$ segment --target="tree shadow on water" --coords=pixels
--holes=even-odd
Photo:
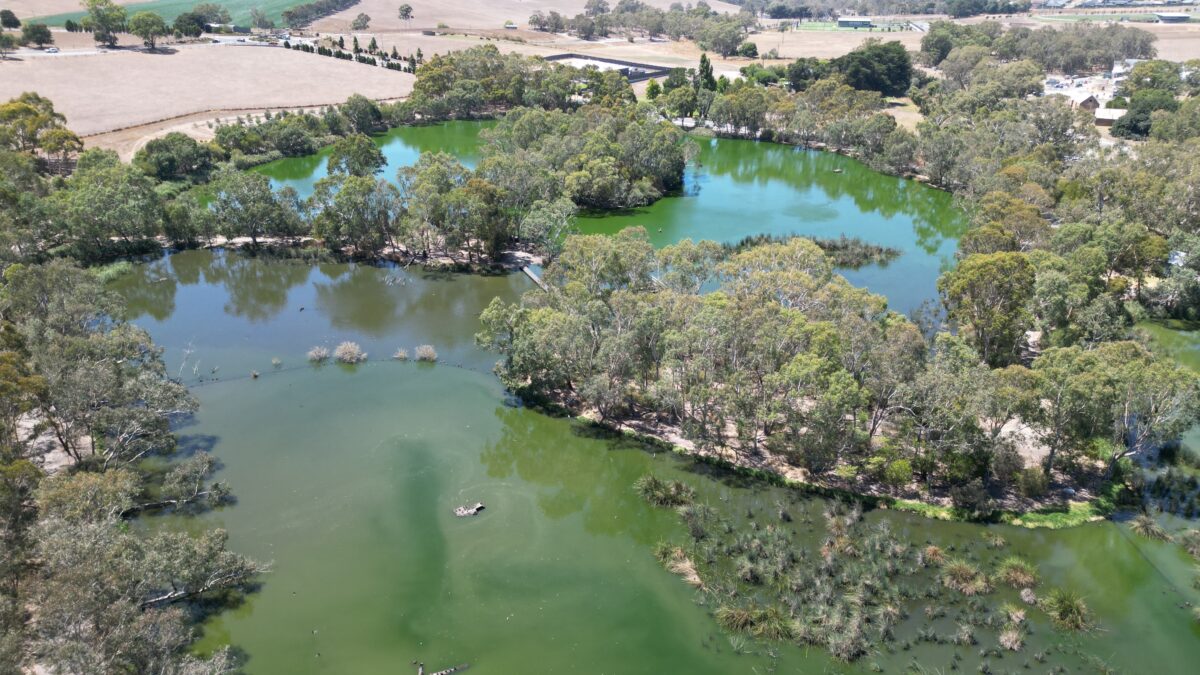
[[[193,456],[199,452],[206,452],[211,454],[218,443],[220,439],[218,436],[209,434],[177,434],[177,438],[176,449],[174,455],[177,458],[188,458]]]

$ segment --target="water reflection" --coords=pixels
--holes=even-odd
[[[291,261],[265,261],[238,254],[226,254],[212,256],[213,265],[206,271],[205,276],[210,282],[222,285],[229,295],[224,309],[230,315],[244,318],[254,322],[264,322],[274,317],[287,306],[289,291],[307,281],[312,268],[308,263]]]
[[[133,265],[132,270],[124,274],[119,281],[120,291],[126,302],[126,317],[131,320],[144,316],[150,316],[159,321],[166,320],[175,310],[175,297],[177,289],[177,276],[171,268],[168,257],[151,262]]]
[[[386,359],[401,347],[411,354],[418,345],[432,344],[444,363],[489,372],[498,357],[480,352],[473,343],[480,313],[496,296],[512,302],[532,284],[521,274],[481,275],[426,271],[418,267],[333,263],[312,264],[301,261],[253,257],[237,252],[194,250],[181,252],[135,267],[112,283],[113,289],[128,299],[128,318],[153,331],[158,342],[166,348],[168,363],[174,373],[185,360],[191,376],[232,377],[275,367],[273,359],[279,358],[284,366],[300,365],[311,347],[319,344],[331,350],[345,339],[358,342],[375,359]],[[189,308],[187,312],[177,312],[177,306]]]

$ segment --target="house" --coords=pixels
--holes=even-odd
[[[1094,111],[1100,108],[1100,102],[1095,95],[1087,91],[1073,90],[1046,92],[1049,94],[1054,94],[1063,96],[1067,98],[1071,108],[1090,111]]]
[[[838,28],[873,28],[873,20],[869,17],[858,17],[838,17],[837,22]]]
[[[1106,127],[1110,127],[1128,111],[1124,109],[1103,108],[1099,108],[1094,111],[1096,126]]]
[[[1135,65],[1146,59],[1125,59],[1123,60],[1114,62],[1112,73],[1112,80],[1117,81],[1126,78]]]

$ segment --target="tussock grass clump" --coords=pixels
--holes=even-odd
[[[660,544],[655,551],[656,558],[669,572],[681,576],[685,582],[696,588],[704,589],[705,585],[699,574],[695,564],[688,556],[682,547]]]
[[[1007,545],[1007,541],[1003,536],[998,533],[992,532],[984,532],[982,536],[989,547],[997,549],[1005,547]]]
[[[976,566],[960,558],[956,558],[947,561],[942,568],[942,581],[944,586],[968,596],[982,595],[990,592],[991,586],[986,576],[980,572]]]
[[[1017,589],[1028,588],[1038,585],[1038,575],[1036,567],[1024,559],[1017,556],[1011,556],[1006,558],[999,564],[997,572],[999,578],[1006,584]]]
[[[686,484],[679,481],[664,481],[648,473],[634,482],[634,488],[645,500],[654,505],[664,507],[677,507],[689,504],[694,500],[694,490]]]
[[[1188,529],[1179,535],[1179,540],[1184,549],[1195,558],[1200,559],[1200,530],[1196,529]]]
[[[438,355],[433,346],[426,344],[418,346],[415,350],[415,354],[416,360],[423,362],[436,362],[438,359]]]
[[[1162,541],[1170,541],[1173,539],[1160,524],[1151,517],[1143,514],[1136,517],[1130,521],[1130,525],[1131,531],[1140,536],[1150,539]]]
[[[1001,609],[1006,619],[1009,624],[1018,625],[1023,624],[1026,618],[1026,613],[1025,609],[1017,605],[1010,603],[1005,603]]]
[[[935,566],[943,564],[946,558],[944,552],[940,547],[933,545],[927,545],[922,552],[922,563],[926,566]]]
[[[722,605],[715,611],[715,617],[720,625],[728,631],[747,633],[757,638],[773,640],[788,640],[794,636],[792,619],[782,610],[773,606],[765,608],[744,608]]]
[[[367,354],[357,343],[350,341],[344,341],[335,348],[334,357],[340,362],[348,364],[356,364],[367,360]]]
[[[328,349],[322,346],[315,346],[309,350],[307,354],[307,358],[310,362],[317,363],[322,363],[330,358],[330,353]]]
[[[1016,652],[1022,649],[1024,642],[1024,633],[1019,627],[1013,626],[1009,626],[1000,632],[998,639],[1000,645],[1005,649]]]
[[[1053,589],[1042,601],[1042,606],[1057,627],[1066,630],[1078,631],[1086,629],[1089,624],[1089,612],[1085,602],[1079,594],[1073,591],[1065,589]]]
[[[394,360],[403,361],[407,361],[409,358],[409,352],[405,349],[401,348],[396,350],[392,357]]]

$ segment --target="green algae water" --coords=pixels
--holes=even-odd
[[[915,182],[874,172],[859,162],[843,156],[772,143],[696,137],[700,152],[687,169],[682,193],[665,197],[650,206],[613,213],[589,213],[578,218],[578,229],[585,233],[613,233],[629,226],[644,226],[655,246],[664,246],[686,238],[734,243],[751,234],[798,235],[832,238],[844,235],[900,250],[900,256],[886,265],[874,264],[841,272],[853,284],[886,296],[892,309],[906,313],[937,297],[936,279],[953,264],[957,240],[968,224],[948,193]],[[444,151],[457,156],[465,165],[473,166],[478,157],[479,131],[494,124],[490,122],[454,122],[436,125],[397,128],[375,138],[388,162],[382,175],[392,180],[398,167],[414,164],[422,152]],[[273,162],[254,169],[272,178],[277,187],[293,187],[303,198],[311,194],[316,181],[326,176],[327,149],[316,155]]]
[[[1045,588],[1062,586],[1081,592],[1095,614],[1096,631],[1076,636],[1056,632],[1041,611],[1028,606],[1030,633],[1021,652],[999,650],[994,630],[979,629],[976,644],[958,646],[920,637],[952,634],[971,608],[944,592],[909,602],[895,642],[850,665],[834,662],[821,649],[748,641],[722,632],[699,594],[656,562],[652,548],[659,541],[680,542],[688,535],[673,512],[647,506],[630,486],[644,473],[685,481],[740,525],[785,527],[797,547],[815,550],[826,535],[819,515],[825,501],[767,485],[517,406],[488,372],[495,358],[472,345],[478,312],[495,296],[512,299],[531,285],[523,276],[432,275],[413,268],[273,261],[193,250],[141,265],[112,284],[129,301],[130,317],[164,346],[170,369],[191,385],[202,405],[198,416],[178,429],[183,450],[210,449],[223,463],[217,478],[230,484],[238,501],[201,517],[203,524],[227,528],[233,549],[274,563],[257,591],[204,623],[201,652],[230,644],[245,655],[248,673],[412,673],[414,659],[434,670],[468,662],[473,673],[751,673],[902,672],[975,672],[986,662],[990,672],[1045,672],[1059,665],[1071,672],[1187,673],[1200,657],[1200,628],[1188,615],[1200,596],[1192,587],[1193,564],[1177,546],[1132,538],[1124,525],[1105,522],[1058,532],[940,522],[888,510],[867,513],[870,524],[885,522],[917,547],[931,542],[991,569],[999,557],[1018,553],[1037,564]],[[307,365],[305,351],[349,339],[364,345],[372,361],[356,367]],[[391,361],[393,350],[431,343],[442,358],[436,365]],[[478,518],[455,518],[450,509],[479,500],[488,506]],[[1008,539],[1005,549],[989,549],[981,536],[990,530]],[[998,589],[986,602],[1019,602],[1014,591]],[[935,580],[920,576],[904,583],[936,590]],[[782,507],[795,517],[785,524],[776,515]],[[196,526],[166,518],[158,526]],[[943,613],[927,620],[931,606]]]

